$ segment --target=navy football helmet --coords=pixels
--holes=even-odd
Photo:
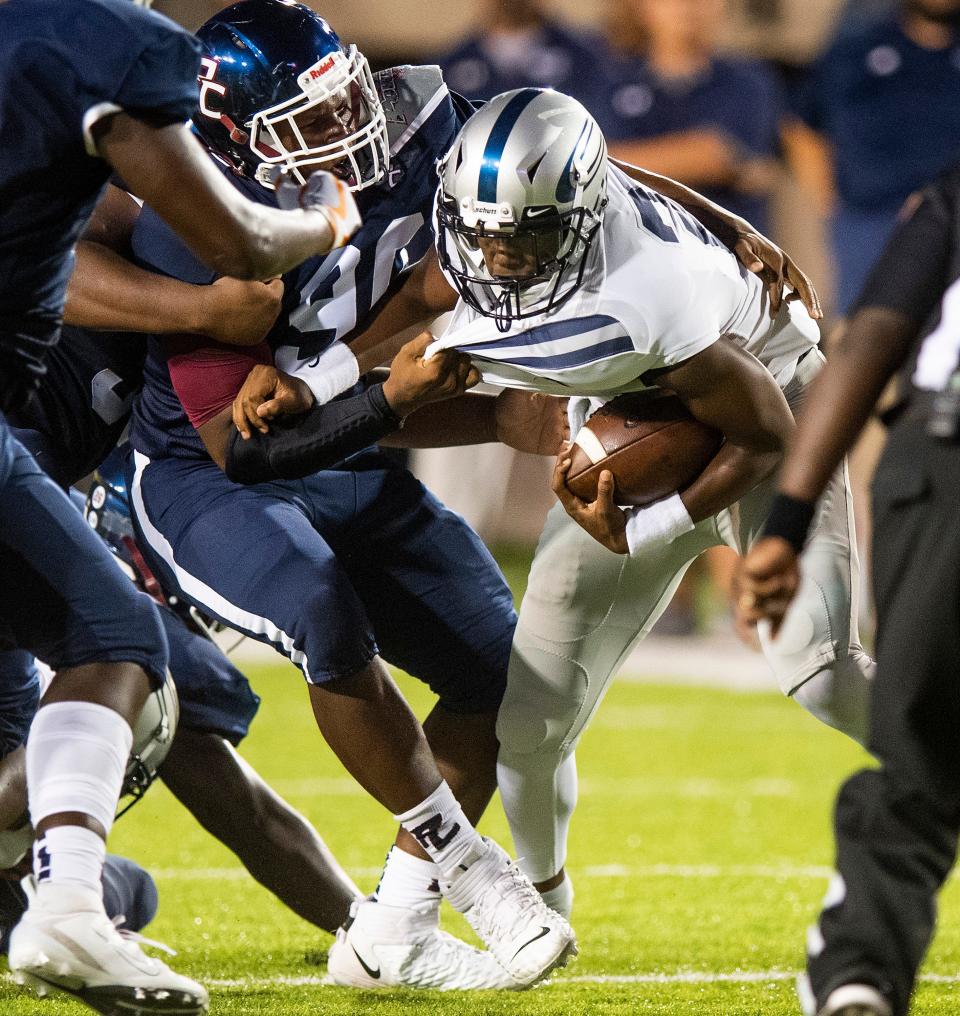
[[[88,523],[98,534],[132,579],[142,586],[135,563],[139,552],[136,547],[133,526],[127,496],[127,487],[121,453],[116,448],[95,472],[85,501],[84,514]]]
[[[290,171],[302,184],[311,168],[324,168],[341,177],[354,192],[380,183],[389,168],[389,148],[385,115],[366,58],[353,46],[345,47],[324,19],[295,0],[240,0],[208,20],[196,33],[205,48],[199,79],[200,95],[194,128],[216,154],[228,160],[236,172],[271,188],[276,166]]]

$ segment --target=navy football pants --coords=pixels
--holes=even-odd
[[[158,905],[158,895],[155,883],[149,873],[128,858],[107,854],[103,870],[103,896],[105,911],[110,918],[124,917],[121,928],[138,932],[154,918]],[[7,953],[10,933],[26,909],[27,903],[26,895],[17,881],[2,879],[0,883],[0,954]]]
[[[235,629],[277,648],[300,667],[308,681],[317,684],[359,672],[376,654],[428,683],[445,707],[461,714],[494,711],[502,697],[516,616],[508,587],[484,544],[459,516],[445,508],[411,475],[378,451],[368,450],[338,466],[302,480],[246,486],[234,485],[212,461],[168,458],[153,461],[136,452],[130,485],[131,509],[145,553],[163,583]]]
[[[142,667],[158,687],[166,678],[167,644],[157,611],[149,596],[139,593],[114,562],[99,537],[89,528],[61,489],[44,474],[28,451],[10,433],[5,420],[0,415],[0,649],[24,648],[57,670],[94,662],[132,662]]]

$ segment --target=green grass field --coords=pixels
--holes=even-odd
[[[160,889],[160,914],[147,933],[178,948],[176,968],[210,985],[213,1013],[299,1014],[380,1013],[493,1014],[796,1014],[792,977],[801,965],[805,927],[815,915],[832,857],[828,814],[838,781],[863,760],[857,749],[777,696],[622,682],[615,686],[586,736],[580,752],[581,800],[574,826],[570,865],[577,893],[575,919],[582,956],[550,984],[525,995],[478,993],[456,997],[419,993],[354,993],[321,985],[329,937],[297,919],[243,873],[229,853],[208,837],[160,785],[115,828],[111,848],[139,860],[154,872]],[[286,666],[251,667],[250,678],[265,701],[243,753],[315,826],[367,891],[394,832],[389,815],[355,789],[316,734],[298,674]],[[940,931],[915,1003],[917,1014],[954,1014],[960,1007],[960,900],[954,883],[944,893]],[[88,1013],[70,1001],[35,1001],[8,982],[0,982],[0,1014]],[[497,804],[483,823],[486,831],[506,842],[506,823]],[[418,685],[403,678],[403,687],[420,713],[431,704]],[[447,927],[468,935],[465,922],[448,912]]]

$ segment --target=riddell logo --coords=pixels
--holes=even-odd
[[[311,79],[315,80],[321,77],[334,67],[334,59],[332,55],[327,58],[327,59],[317,66],[310,69],[309,74]]]

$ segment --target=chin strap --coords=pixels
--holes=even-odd
[[[505,333],[509,331],[514,317],[510,314],[510,300],[511,294],[508,289],[504,289],[501,293],[497,301],[493,315],[498,331]]]

